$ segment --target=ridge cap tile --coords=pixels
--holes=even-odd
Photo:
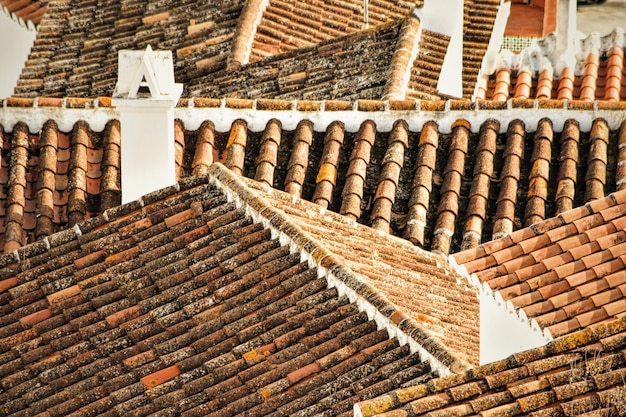
[[[558,215],[562,220],[564,224],[568,224],[593,213],[590,207],[586,204],[581,206],[571,209]]]
[[[618,204],[612,195],[594,200],[586,204],[589,208],[592,213],[598,213],[602,211],[612,207],[617,204]]]

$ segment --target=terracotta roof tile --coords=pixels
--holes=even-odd
[[[421,286],[430,287],[456,314],[450,317],[455,320],[471,311],[477,315],[477,302],[472,292],[459,287],[455,297],[457,275],[436,257],[388,236],[375,259],[362,253],[349,254],[362,249],[353,239],[371,240],[376,233],[367,228],[347,225],[343,217],[329,213],[321,217],[310,202],[293,202],[288,194],[273,192],[274,205],[223,167],[211,166],[208,177],[193,179],[146,197],[143,206],[133,203],[106,211],[110,220],[81,222],[77,227],[50,236],[45,242],[23,247],[22,270],[17,277],[4,279],[0,304],[13,310],[0,321],[0,334],[8,344],[0,355],[0,373],[5,390],[1,396],[7,416],[34,413],[66,414],[76,412],[108,415],[123,412],[192,415],[254,413],[350,412],[354,402],[400,388],[404,383],[429,379],[439,372],[417,352],[380,327],[333,285],[343,286],[386,317],[402,317],[394,328],[424,347],[437,367],[463,366],[456,356],[470,359],[462,345],[478,345],[472,338],[440,338],[443,316],[412,310],[403,313],[387,299],[402,304],[402,295],[393,292],[401,282],[406,292],[430,273],[435,274]],[[226,187],[258,213],[263,224],[246,218],[246,211],[225,200]],[[337,240],[329,239],[327,231],[315,232],[307,211],[327,227],[337,226]],[[395,266],[394,283],[387,283],[365,264],[373,261],[379,271]],[[468,319],[448,323],[448,332],[462,335],[468,331]],[[4,272],[10,273],[14,254],[3,256]],[[27,278],[43,266],[45,270],[37,279]],[[286,214],[275,208],[276,203],[285,201]],[[292,253],[285,239],[301,247]],[[271,228],[284,238],[272,238]],[[137,256],[117,256],[130,250]],[[328,395],[330,388],[342,394]],[[300,262],[305,254],[311,262]],[[353,241],[344,247],[346,236]]]
[[[508,241],[490,243],[497,250],[490,254],[473,252],[471,257],[464,256],[463,251],[458,255],[461,262],[467,269],[500,293],[505,300],[510,300],[515,306],[523,308],[528,317],[535,317],[540,326],[545,327],[555,336],[563,335],[594,323],[608,321],[621,315],[623,293],[616,288],[624,284],[621,255],[625,247],[622,232],[615,232],[614,221],[624,216],[620,205],[615,205],[615,198],[611,196],[586,204],[587,210],[575,209],[575,216],[566,211],[552,221],[529,228],[540,235],[528,232],[528,238],[517,243],[522,248],[526,247],[536,249],[527,257],[519,257],[504,264],[504,269],[494,268],[495,259],[510,258]],[[567,218],[571,223],[559,226]],[[535,242],[546,242],[539,245]],[[611,307],[603,309],[607,304]]]
[[[530,56],[543,62],[552,62],[553,46],[557,41],[555,33],[547,35],[545,31],[538,36],[545,36],[535,45],[513,54],[489,76],[484,95],[485,99],[505,101],[511,98],[549,99],[554,98],[565,100],[579,100],[584,103],[599,100],[613,102],[621,100],[620,93],[623,82],[622,69],[624,65],[624,53],[619,31],[615,30],[601,38],[594,34],[580,40],[582,53],[573,58],[572,63],[561,68],[551,65],[540,69],[528,64]],[[588,47],[594,43],[602,46],[596,47]],[[508,21],[522,20],[519,17]],[[520,7],[514,3],[513,7]],[[535,8],[531,4],[528,8]]]
[[[307,45],[317,44],[321,41],[359,30],[364,27],[362,4],[358,3],[337,5],[321,5],[295,1],[277,1],[269,1],[265,9],[261,11],[262,15],[255,33],[249,34],[253,36],[250,52],[250,62],[254,62],[264,57]],[[375,25],[407,16],[419,2],[405,2],[398,4],[385,1],[370,2],[370,24]],[[324,14],[325,18],[319,21],[320,12]],[[250,12],[259,13],[255,8],[250,8]]]
[[[397,30],[403,20],[419,26],[419,20],[412,16],[413,10],[424,5],[421,1],[390,2],[386,0],[369,1],[366,14],[362,2],[353,0],[339,4],[281,0],[245,2],[234,0],[227,3],[211,3],[195,10],[191,4],[173,8],[154,5],[126,7],[114,2],[104,10],[88,6],[41,8],[41,12],[27,16],[37,21],[45,9],[47,15],[15,91],[17,96],[78,97],[96,97],[110,94],[115,84],[115,51],[122,48],[143,48],[148,43],[172,50],[176,59],[175,74],[177,81],[187,84],[185,96],[233,97],[312,98],[356,97],[381,99],[386,93],[387,72],[393,67],[415,68],[403,95],[440,98],[435,84],[446,49],[441,35],[422,31],[419,42],[421,53],[401,63],[391,57],[405,54],[412,49],[406,45],[414,35],[399,43],[397,34],[389,36],[389,26]],[[488,1],[475,2],[473,10],[465,8],[463,98],[473,96],[500,4]],[[347,76],[333,64],[339,55],[344,70],[351,66],[361,73],[358,78]],[[63,42],[64,47],[54,51],[47,49],[49,42]],[[46,106],[59,105],[59,100],[41,100]],[[63,34],[69,24],[74,28],[72,34]],[[372,41],[371,33],[380,33],[379,41]],[[75,106],[86,105],[75,98],[70,104]],[[380,66],[377,71],[370,71],[372,65]],[[355,52],[367,47],[367,54]],[[106,37],[115,32],[116,39]],[[401,46],[393,53],[396,42]],[[204,83],[211,76],[211,85]],[[350,48],[356,49],[350,57]],[[190,14],[185,7],[194,9]]]
[[[451,230],[450,251],[455,253],[462,244],[463,236],[471,243],[474,238],[486,242],[506,229],[495,231],[509,215],[495,218],[501,183],[491,181],[488,194],[484,186],[487,179],[511,169],[517,159],[510,156],[519,153],[512,147],[493,147],[491,145],[522,138],[517,134],[495,132],[493,123],[485,123],[477,134],[460,125],[454,129],[458,132],[466,132],[469,140],[484,140],[488,148],[469,149],[465,157],[465,172],[475,172],[474,176],[463,176],[452,182],[458,167],[451,171],[445,171],[446,158],[437,158],[437,152],[457,154],[445,133],[439,131],[434,122],[427,122],[420,131],[406,131],[408,141],[397,181],[382,181],[382,160],[389,147],[389,133],[377,127],[380,122],[375,117],[360,124],[359,128],[367,130],[367,143],[373,143],[366,165],[366,153],[353,160],[354,169],[346,163],[354,149],[353,142],[354,134],[344,127],[343,135],[350,142],[339,148],[336,185],[330,188],[332,196],[327,195],[319,201],[333,200],[327,205],[330,210],[344,212],[359,221],[371,225],[372,204],[379,184],[386,193],[391,196],[390,184],[395,184],[396,188],[390,214],[384,216],[394,234],[404,235],[410,240],[427,248],[432,248],[435,229],[443,240]],[[37,181],[24,196],[24,203],[8,205],[7,199],[4,207],[34,207],[33,217],[38,220],[34,230],[23,228],[29,225],[23,223],[22,232],[17,233],[18,222],[7,222],[8,229],[4,236],[15,243],[30,242],[70,224],[70,213],[75,220],[91,217],[119,203],[119,122],[113,121],[106,125],[103,131],[93,131],[85,124],[78,124],[67,133],[60,132],[56,123],[46,123],[40,135],[29,135],[28,154],[24,178],[47,178],[47,168],[31,163],[37,159],[35,147],[55,138],[69,143],[60,146],[56,156],[58,168],[62,157],[68,160],[67,174],[68,182],[71,171],[69,163],[72,155],[71,140],[87,144],[87,154],[102,152],[101,177],[100,198],[88,198],[85,205],[82,188],[72,192],[58,190],[56,185]],[[264,157],[277,161],[271,179],[273,186],[301,195],[308,199],[312,198],[324,154],[323,139],[332,129],[315,127],[299,118],[294,132],[284,126],[280,128],[281,144],[277,147],[268,147]],[[231,168],[251,177],[258,175],[256,162],[264,134],[277,136],[277,123],[264,123],[263,134],[248,131],[243,122],[235,122],[225,131],[213,131],[213,153],[226,160]],[[203,139],[211,120],[204,120],[201,129],[186,131],[188,149],[183,152],[190,157],[183,161],[179,175],[186,176],[202,164],[193,165],[196,155],[206,154],[207,141]],[[540,231],[525,230],[523,235],[514,230],[532,219],[523,213],[528,202],[520,200],[512,220],[506,227],[513,227],[512,241],[520,240],[526,251],[539,249],[525,242],[526,237]],[[580,219],[576,224],[581,228],[589,227],[585,208],[560,213],[559,221],[569,223]],[[4,134],[4,141],[9,140],[20,132],[19,124],[17,129]],[[520,179],[530,174],[527,166],[520,164]],[[527,194],[526,184],[523,180],[518,185],[517,193]],[[542,122],[542,133],[534,136],[545,142],[546,123]],[[499,168],[497,163],[503,156],[512,165]],[[584,198],[582,189],[575,194],[574,201],[581,202]],[[431,198],[435,201],[441,200],[445,210],[440,213],[438,205],[430,202]],[[46,196],[45,204],[37,204],[36,195]],[[456,191],[452,192],[449,186],[458,191],[458,208],[453,202]],[[548,213],[556,214],[556,207],[548,205]],[[603,221],[599,212],[591,224]],[[439,221],[446,227],[436,227],[439,213],[443,217]],[[3,165],[10,169],[10,158],[6,157]],[[233,145],[229,146],[227,138],[233,134]],[[65,156],[61,155],[62,146],[68,146]],[[51,152],[44,160],[55,160]],[[485,166],[476,171],[476,163]],[[24,182],[17,178],[14,186]],[[444,171],[449,173],[449,179],[445,180]],[[56,189],[53,194],[47,193],[50,188]],[[5,216],[17,217],[9,211]],[[558,245],[565,245],[565,241],[558,240]],[[566,225],[564,232],[569,232],[570,226]],[[360,203],[351,201],[360,197]],[[184,121],[179,124],[184,131]],[[19,193],[10,195],[21,198]],[[450,217],[457,210],[456,218]],[[399,121],[399,113],[393,121]],[[540,227],[552,226],[542,223]],[[559,220],[550,220],[557,224]]]

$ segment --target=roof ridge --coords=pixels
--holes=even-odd
[[[409,80],[411,76],[411,69],[419,51],[422,29],[421,20],[414,16],[408,16],[404,21],[401,27],[395,49],[392,56],[388,71],[388,75],[383,97],[387,99],[403,99],[406,95],[409,85]]]
[[[246,2],[242,11],[239,17],[235,34],[232,44],[230,54],[227,61],[227,69],[232,70],[247,64],[249,60],[255,35],[256,35],[258,26],[266,9],[269,4],[269,0],[253,0]]]
[[[344,111],[348,110],[369,111],[403,111],[412,110],[421,111],[468,110],[498,110],[509,111],[513,109],[552,109],[561,111],[566,110],[626,110],[626,101],[610,101],[598,99],[592,101],[577,99],[563,99],[509,98],[505,101],[457,99],[420,99],[416,98],[398,99],[324,99],[320,100],[302,99],[289,100],[278,98],[221,98],[197,96],[188,98],[180,98],[176,106],[178,108],[216,108],[262,110],[307,111]],[[45,108],[84,109],[113,108],[110,96],[100,96],[93,98],[86,98],[70,96],[58,97],[43,96],[31,97],[11,96],[0,99],[0,108]]]
[[[336,287],[339,292],[345,294],[365,312],[382,327],[387,328],[391,336],[396,336],[402,344],[408,343],[413,352],[418,352],[423,360],[427,360],[440,375],[462,372],[470,367],[467,363],[456,357],[440,342],[432,338],[422,330],[418,324],[380,294],[347,266],[332,252],[293,222],[286,213],[275,207],[256,191],[247,186],[243,180],[220,163],[213,163],[208,170],[209,182],[227,192],[227,198],[235,200],[237,205],[246,209],[247,214],[270,229],[283,244],[288,244],[293,252],[300,252],[302,257],[319,270],[324,270],[330,285]]]

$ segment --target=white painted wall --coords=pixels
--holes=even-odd
[[[13,19],[0,9],[0,53],[2,57],[2,61],[0,64],[0,98],[5,98],[12,95],[18,79],[29,53],[36,36],[36,31],[32,26],[28,28],[24,22],[19,23]]]
[[[572,53],[576,52],[575,47],[577,43],[577,1],[571,0],[559,0],[557,7],[557,53],[563,54],[568,52]]]
[[[174,109],[182,91],[182,85],[174,82],[172,51],[153,51],[149,45],[145,51],[123,50],[119,52],[118,79],[112,102],[119,112],[121,128],[121,162],[122,204],[133,201],[146,194],[176,184],[174,121]],[[139,94],[140,86],[148,86],[149,94]]]
[[[121,136],[121,169],[122,191],[122,204],[133,201],[148,193],[176,184],[175,159],[174,114],[175,100],[167,101],[134,100],[128,99],[114,99],[113,102],[120,114]]]
[[[494,293],[489,289],[483,287],[480,293],[480,363],[485,364],[506,358],[512,354],[544,345],[552,339],[548,333],[544,334],[534,319],[529,321],[522,309],[516,311],[511,303],[506,303],[498,293]]]
[[[437,85],[439,92],[446,95],[459,98],[463,96],[462,85],[463,57],[464,0],[430,0],[424,2],[424,6],[420,11],[416,10],[416,14],[420,15],[423,28],[430,31],[450,36],[450,40]]]
[[[511,3],[507,1],[503,3],[499,6],[498,12],[495,20],[491,38],[481,66],[480,74],[490,75],[495,72],[498,60],[499,53],[504,39],[504,34],[510,13]]]

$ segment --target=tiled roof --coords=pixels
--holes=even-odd
[[[616,29],[612,33],[601,38],[595,33],[580,41],[582,52],[575,55],[571,52],[570,59],[564,61],[553,56],[555,35],[551,34],[531,47],[515,55],[506,52],[501,54],[501,61],[496,71],[489,76],[484,89],[479,90],[478,98],[497,101],[504,101],[510,98],[533,99],[557,99],[591,101],[601,100],[610,101],[623,101],[626,97],[626,77],[624,73],[624,34],[622,29]]]
[[[541,328],[547,328],[554,337],[564,335],[598,322],[604,322],[626,315],[626,226],[626,189],[568,211],[564,211],[556,217],[536,223],[500,239],[485,243],[473,249],[453,255],[455,261],[488,285],[516,308],[523,309],[528,317],[536,320]]]
[[[260,44],[252,44],[252,65],[229,67],[219,72],[192,80],[187,87],[190,96],[217,97],[304,99],[376,99],[391,97],[398,99],[412,98],[437,99],[441,97],[436,87],[449,39],[445,36],[427,31],[421,31],[419,18],[409,15],[411,9],[408,4],[389,9],[394,19],[371,29],[356,31],[345,36],[339,31],[330,36],[319,28],[310,29],[299,36],[286,36],[284,32],[297,31],[292,20],[288,20],[290,28],[280,24],[276,27],[271,26],[272,33],[277,37],[295,43],[291,47],[269,48],[265,54],[257,54],[254,49]],[[474,92],[482,62],[491,38],[491,33],[501,0],[485,0],[466,5],[463,58],[463,97],[470,98]],[[281,8],[283,15],[293,13],[287,10],[301,6],[300,13],[305,17],[308,12],[300,1],[290,6]],[[267,30],[266,12],[257,31]],[[300,38],[310,32],[319,37],[304,41]],[[261,37],[269,44],[276,41],[266,39],[257,32],[256,41]],[[246,52],[241,52],[242,57],[233,59],[246,62]],[[394,91],[390,81],[402,84]],[[414,48],[418,52],[414,58],[410,53]],[[405,72],[409,74],[408,79],[404,79]],[[310,26],[314,22],[306,21]]]
[[[558,339],[542,347],[515,354],[506,359],[473,369],[462,375],[457,375],[433,380],[427,383],[399,389],[377,398],[359,403],[355,416],[368,417],[464,416],[468,415],[493,416],[560,416],[567,417],[616,416],[626,414],[626,385],[623,378],[626,373],[626,319],[619,319],[609,322],[591,326],[583,330]]]
[[[332,39],[277,55],[237,68],[225,68],[214,73],[192,79],[186,85],[187,96],[198,97],[276,98],[281,99],[341,99],[352,100],[360,98],[377,99],[383,97],[389,67],[395,48],[402,21],[397,21],[368,30],[357,32],[348,36]]]
[[[404,386],[423,382],[459,362],[415,320],[407,317],[331,251],[292,221],[257,192],[250,189],[233,173],[214,163],[207,176],[189,178],[168,189],[158,191],[0,258],[0,339],[0,408],[2,415],[137,415],[224,416],[239,414],[307,416],[317,413],[338,416],[352,415],[352,404]],[[397,257],[420,252],[402,243],[394,247]],[[473,313],[461,312],[469,321]],[[412,273],[414,280],[426,273]]]
[[[371,102],[244,100],[207,100],[181,101],[176,126],[178,178],[199,173],[214,161],[223,161],[229,168],[387,233],[398,235],[426,249],[445,254],[471,248],[603,196],[623,186],[626,175],[623,168],[624,113],[619,104],[602,110],[597,104],[550,102],[525,102],[505,103],[498,109],[480,108],[470,102]],[[73,111],[64,113],[46,104],[62,104],[60,100],[30,100],[11,99],[0,112],[4,118],[2,164],[0,168],[3,243],[7,251],[119,205],[119,125],[111,107],[80,109],[93,101],[63,101]],[[18,120],[50,120],[59,121],[29,126]],[[92,118],[92,126],[78,120]]]
[[[17,18],[21,19],[25,22],[31,22],[35,25],[39,24],[42,18],[45,13],[48,0],[39,1],[37,0],[0,0],[0,7],[6,12]]]
[[[483,60],[491,39],[494,23],[500,6],[503,1],[499,0],[464,0],[465,14],[465,23],[463,33],[463,98],[472,98],[475,92],[475,87],[477,83]]]
[[[292,221],[325,246],[354,272],[363,276],[369,284],[391,301],[429,333],[441,338],[443,343],[463,361],[472,364],[478,364],[478,323],[472,319],[478,314],[475,291],[466,289],[456,281],[460,278],[443,257],[420,250],[404,240],[380,233],[371,228],[362,226],[338,214],[323,210],[317,205],[301,199],[296,199],[290,194],[270,189],[266,183],[248,179],[245,184],[260,191],[266,191],[262,194],[273,206],[278,207],[287,214]]]
[[[406,98],[431,100],[438,99],[440,95],[437,89],[437,85],[441,69],[448,49],[450,37],[423,29],[421,32],[421,37],[419,41],[418,54],[412,65],[410,78]]]
[[[365,1],[360,0],[338,1],[323,2],[319,1],[289,0],[269,0],[260,20],[251,45],[249,62],[254,62],[269,56],[320,43],[325,40],[331,39],[362,30],[366,28],[364,10]],[[410,14],[416,8],[423,4],[423,0],[413,1],[372,0],[368,2],[368,24],[372,27],[388,22],[402,19]]]
[[[136,2],[123,4],[118,0],[101,7],[81,2],[64,2],[49,6],[35,42],[14,92],[16,97],[94,97],[112,95],[117,75],[117,54],[120,49],[145,49],[149,43],[153,49],[173,50],[176,81],[186,85],[186,96],[223,97],[331,99],[386,98],[384,86],[391,70],[393,53],[406,53],[397,44],[403,19],[418,20],[410,12],[423,2],[376,0],[369,2],[372,29],[363,31],[362,1],[336,2],[237,0],[204,2],[200,8],[191,0],[173,6],[166,2]],[[463,95],[468,99],[473,94],[501,0],[466,1],[464,43]],[[438,78],[441,57],[434,61],[426,59],[426,65],[405,59],[403,70],[407,73],[416,65],[410,80],[403,80],[409,97],[439,98],[439,94],[425,81],[425,77]],[[439,50],[443,45],[431,35],[418,42],[423,52],[417,59],[424,59],[424,52]],[[312,19],[311,15],[332,16],[328,19]]]
[[[101,4],[74,1],[56,2],[49,4],[46,14],[40,25],[37,37],[15,90],[15,96],[93,97],[112,95],[117,78],[118,51],[122,49],[145,49],[149,43],[153,49],[173,50],[175,58],[175,73],[178,82],[184,83],[196,77],[208,74],[225,67],[228,55],[244,0],[206,1],[199,8],[196,1],[189,0],[176,2],[174,7],[170,2],[148,1],[123,1],[116,0]]]

